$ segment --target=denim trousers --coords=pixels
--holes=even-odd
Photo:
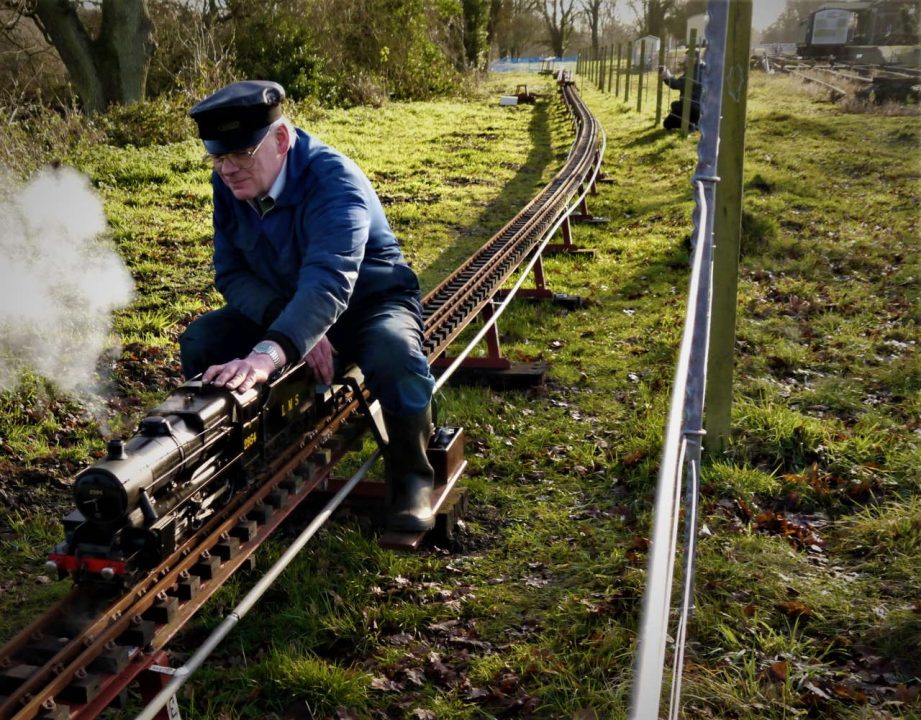
[[[336,371],[340,372],[353,363],[357,364],[364,375],[366,385],[381,403],[385,411],[395,416],[408,417],[422,412],[430,402],[434,383],[422,346],[422,330],[421,307],[417,298],[407,293],[363,303],[360,307],[347,309],[326,334],[335,350]],[[193,321],[179,339],[183,372],[188,379],[204,372],[209,366],[248,356],[255,344],[263,339],[268,328],[251,320],[229,305],[205,314]]]

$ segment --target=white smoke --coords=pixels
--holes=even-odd
[[[0,178],[6,195],[0,198],[0,390],[14,389],[26,370],[50,379],[60,390],[85,396],[97,388],[97,361],[110,344],[112,313],[130,302],[135,284],[117,252],[101,237],[107,227],[102,202],[83,175],[70,168],[44,169],[24,186],[6,177]]]

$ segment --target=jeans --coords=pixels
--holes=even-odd
[[[353,363],[357,364],[364,375],[366,385],[388,413],[401,417],[417,415],[426,409],[430,401],[434,384],[427,360],[422,350],[422,333],[421,306],[414,295],[404,294],[377,300],[357,308],[349,308],[328,331],[327,336],[336,351],[336,367],[338,371]],[[183,371],[187,379],[196,376],[211,366],[247,356],[255,344],[263,339],[268,328],[254,322],[229,305],[201,316],[191,323],[179,339]]]
[[[683,104],[683,100],[676,100],[671,103],[670,112],[663,121],[663,127],[668,130],[675,129],[680,129],[682,122]],[[698,102],[692,101],[690,108],[689,129],[692,131],[696,130],[696,126],[699,120],[700,112],[700,106]]]

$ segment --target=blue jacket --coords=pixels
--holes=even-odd
[[[696,63],[692,83],[692,95],[691,100],[693,104],[699,104],[702,92],[703,84],[703,73],[706,63],[702,60]],[[663,82],[669,87],[680,91],[682,98],[684,92],[686,77],[686,73],[679,76],[672,76],[669,78],[663,78]]]
[[[418,296],[419,288],[416,276],[407,265],[378,198],[366,176],[353,161],[301,130],[297,130],[298,140],[287,156],[285,187],[274,208],[262,218],[249,203],[237,200],[216,173],[211,177],[214,193],[214,250],[215,284],[229,304],[257,323],[268,325],[268,336],[281,334],[301,356],[311,349],[349,306],[370,301],[384,294],[408,292]]]

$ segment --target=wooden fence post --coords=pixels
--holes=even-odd
[[[600,57],[599,89],[603,92],[605,91],[606,69],[607,52],[604,46],[599,49]]]
[[[614,74],[614,47],[613,43],[609,47],[610,52],[609,55],[608,87],[608,91],[612,93]]]
[[[617,43],[617,64],[616,73],[615,96],[619,98],[620,92],[621,71],[622,57],[622,43]]]
[[[719,452],[724,449],[730,434],[738,271],[742,214],[744,147],[752,15],[752,0],[735,0],[729,7],[722,101],[722,114],[717,175],[721,178],[716,190],[714,225],[715,250],[714,255],[711,320],[705,405],[705,447],[710,452]]]
[[[640,63],[638,69],[637,98],[636,110],[639,114],[642,110],[643,89],[645,70],[645,54],[646,40],[641,38],[640,45]]]
[[[665,43],[663,39],[660,39],[660,44],[658,58],[658,65],[655,77],[657,83],[656,104],[656,113],[654,127],[658,127],[662,118],[662,108],[663,88],[664,84],[658,76],[658,72],[665,64]]]
[[[685,65],[685,72],[684,93],[683,97],[681,130],[686,136],[689,132],[691,107],[693,92],[693,87],[696,79],[695,76],[697,72],[696,49],[697,32],[696,28],[692,28],[690,32],[690,38]]]
[[[630,95],[630,79],[632,60],[633,41],[629,41],[627,44],[627,53],[625,73],[625,90],[624,101],[629,103]]]

